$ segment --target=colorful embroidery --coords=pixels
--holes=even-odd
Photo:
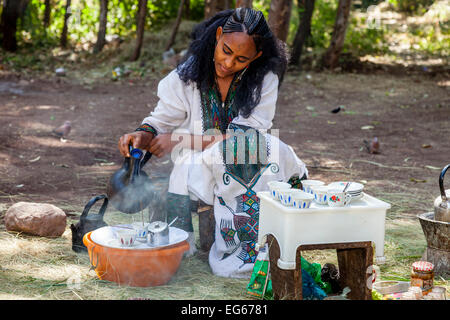
[[[264,135],[252,128],[236,124],[230,123],[229,128],[234,134],[231,138],[227,139],[222,142],[222,152],[223,162],[227,172],[229,172],[243,180],[245,184],[249,184],[251,179],[256,176],[259,171],[267,164],[269,155],[269,147]]]
[[[271,166],[269,164],[262,169],[251,181],[249,186],[245,185],[239,177],[234,177],[231,173],[226,173],[245,187],[248,190],[243,194],[236,197],[237,203],[236,213],[231,207],[229,207],[221,196],[218,197],[219,202],[222,206],[226,207],[233,216],[233,223],[236,229],[232,229],[231,222],[224,219],[221,220],[220,227],[220,233],[227,246],[235,245],[235,239],[234,237],[236,234],[241,244],[242,250],[237,257],[243,261],[243,265],[247,263],[253,263],[257,253],[254,249],[258,234],[259,226],[259,199],[254,191],[251,189],[257,182],[262,173]],[[222,260],[231,255],[227,252],[222,258]],[[246,214],[247,216],[235,214],[238,212]],[[225,181],[227,176],[224,176]]]
[[[245,212],[246,213],[252,217],[255,213],[259,212],[259,198],[258,198],[253,190],[249,189],[246,194],[241,195],[236,198],[237,202],[237,211]]]
[[[243,243],[242,244],[242,250],[239,254],[238,256],[243,262],[243,263],[240,267],[248,263],[254,263],[256,259],[258,252],[255,248],[256,243],[254,242],[245,242]]]
[[[230,122],[239,114],[234,105],[234,99],[238,85],[240,81],[240,74],[236,73],[234,79],[233,79],[224,102],[223,103],[220,95],[220,91],[217,85],[207,90],[201,90],[202,121],[203,123],[203,132],[205,132],[209,129],[216,129],[223,133],[225,133]]]
[[[228,220],[221,220],[220,227],[220,231],[221,235],[224,240],[227,247],[233,246],[237,245],[236,244],[234,237],[236,233],[236,232],[232,227],[232,222]]]

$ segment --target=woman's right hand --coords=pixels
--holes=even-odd
[[[123,157],[130,157],[129,148],[130,143],[134,147],[132,148],[137,148],[148,151],[150,148],[150,144],[153,138],[154,138],[154,134],[149,132],[143,131],[138,131],[126,134],[120,137],[118,144],[119,150]]]

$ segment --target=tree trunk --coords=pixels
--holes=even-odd
[[[49,27],[50,23],[51,9],[51,5],[50,0],[45,0],[44,20],[44,28],[47,29]]]
[[[338,59],[344,43],[346,31],[348,26],[351,6],[351,0],[339,0],[336,18],[333,32],[331,40],[330,45],[323,57],[323,64],[325,68],[334,69],[338,64]]]
[[[225,0],[205,0],[205,19],[209,19],[217,13],[226,9],[227,5],[227,1]]]
[[[191,19],[190,18],[190,0],[185,0],[185,2],[183,12],[183,18],[187,20]]]
[[[17,50],[17,38],[16,40],[17,22],[21,7],[21,1],[13,0],[4,0],[2,13],[1,20],[1,29],[3,36],[2,43],[2,47],[4,50],[13,52]]]
[[[60,44],[60,45],[62,48],[66,48],[67,47],[67,43],[68,25],[68,20],[71,15],[71,0],[66,0],[65,12],[64,19],[64,23],[61,35]]]
[[[291,57],[290,64],[296,65],[300,65],[300,59],[302,52],[304,44],[307,39],[311,34],[311,20],[313,13],[315,4],[315,0],[298,0],[299,14],[299,19],[300,23],[296,33],[293,45],[293,49]]]
[[[137,33],[136,46],[133,54],[131,58],[131,61],[135,61],[139,58],[143,41],[145,26],[146,19],[147,7],[148,0],[139,0],[138,6],[137,21]]]
[[[171,48],[175,41],[176,35],[180,24],[184,6],[185,0],[180,0],[180,3],[176,20],[170,39],[166,46],[165,51],[167,51]]]
[[[268,23],[272,31],[278,39],[283,40],[285,43],[289,32],[289,25],[291,13],[292,5],[292,0],[272,0],[270,5],[268,19]]]
[[[253,0],[236,0],[236,8],[243,7],[248,8],[252,8],[252,4]]]
[[[99,28],[97,40],[96,44],[93,51],[96,53],[101,52],[106,42],[105,38],[106,34],[107,22],[108,4],[108,0],[100,0],[100,13]]]

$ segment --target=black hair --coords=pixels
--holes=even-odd
[[[266,74],[271,71],[277,75],[281,84],[288,60],[286,45],[275,37],[271,31],[262,13],[249,8],[239,8],[219,12],[211,18],[195,26],[191,34],[192,41],[187,53],[176,68],[181,80],[187,83],[194,82],[199,90],[206,90],[215,84],[215,69],[213,60],[216,42],[216,31],[219,26],[223,27],[223,33],[240,32],[245,32],[254,39],[257,52],[262,51],[262,55],[251,63],[242,78],[237,89],[234,100],[235,107],[241,115],[247,118],[260,101],[263,81]]]

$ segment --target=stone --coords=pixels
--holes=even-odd
[[[65,232],[67,217],[63,210],[51,204],[41,203],[19,202],[10,207],[6,212],[4,218],[5,227],[9,231],[16,231],[38,236],[49,237],[59,237]]]

